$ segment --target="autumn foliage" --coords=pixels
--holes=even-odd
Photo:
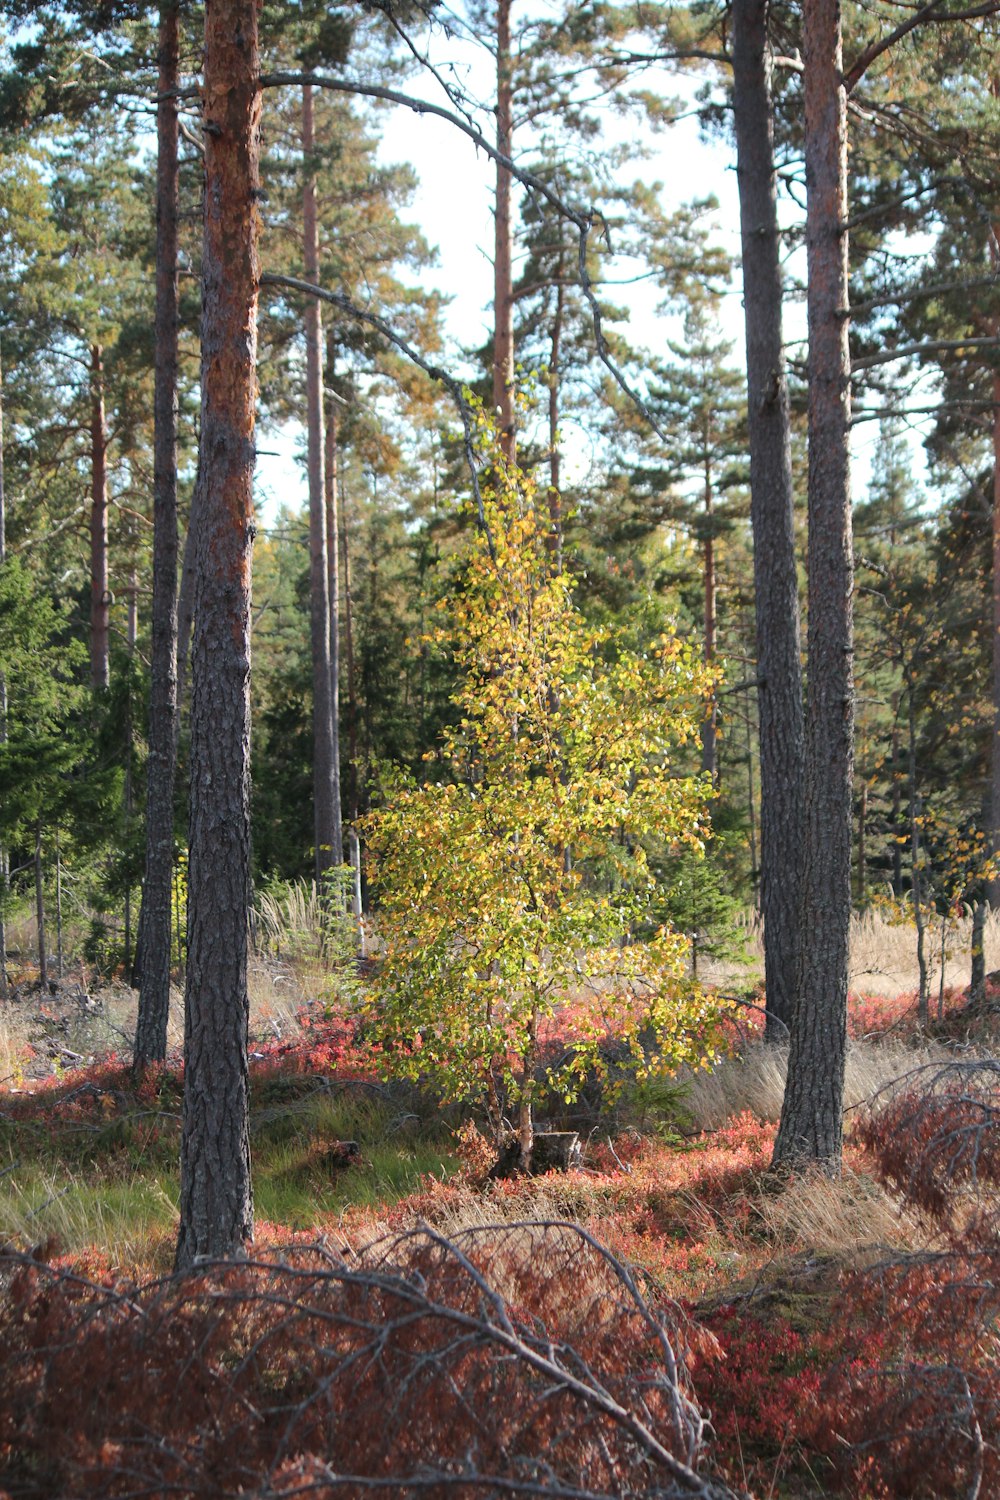
[[[602,1067],[602,1044],[614,1036],[639,1074],[709,1061],[719,1042],[719,1004],[685,978],[686,939],[651,918],[657,890],[647,856],[647,844],[701,850],[707,831],[708,785],[682,747],[693,743],[713,679],[691,648],[669,633],[645,651],[634,650],[626,631],[592,628],[574,604],[570,576],[555,569],[531,479],[494,450],[493,487],[483,491],[481,520],[438,639],[450,645],[460,676],[454,726],[445,734],[422,784],[398,775],[386,778],[386,804],[366,821],[385,947],[371,1018],[391,1069],[430,1077],[449,1096],[484,1103],[499,1136],[505,1111],[519,1110],[522,1147],[530,1155],[530,1113],[540,1065],[553,1088],[572,1101],[588,1071]],[[545,1030],[558,1015],[560,1053],[545,1055]]]
[[[420,1228],[346,1258],[334,1245],[289,1246],[243,1264],[209,1265],[186,1279],[139,1286],[87,1280],[68,1266],[23,1256],[4,1262],[0,1350],[0,1483],[19,1496],[245,1496],[476,1495],[491,1490],[511,1494],[722,1496],[730,1492],[699,1477],[707,1433],[678,1361],[687,1323],[676,1307],[653,1309],[626,1268],[575,1225],[524,1223],[447,1238]]]

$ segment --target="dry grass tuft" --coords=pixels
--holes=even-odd
[[[726,1058],[710,1071],[695,1071],[681,1075],[684,1087],[684,1108],[696,1130],[717,1130],[729,1120],[749,1110],[757,1120],[775,1122],[780,1118],[787,1068],[788,1048],[758,1043],[736,1057]],[[845,1110],[854,1110],[878,1090],[921,1064],[943,1061],[949,1055],[943,1048],[932,1045],[916,1048],[903,1045],[854,1042],[848,1046],[845,1083]]]
[[[915,989],[917,985],[916,930],[910,920],[891,920],[875,908],[852,916],[850,946],[850,988],[867,995],[891,997]],[[971,916],[965,916],[947,926],[945,947],[945,985],[961,988],[968,985],[971,959]],[[987,972],[1000,967],[1000,912],[988,912],[984,932],[985,955]],[[940,923],[936,920],[931,922],[926,935],[927,956],[931,967],[931,984],[936,987],[940,982]]]
[[[837,1179],[820,1172],[810,1172],[794,1178],[778,1193],[761,1192],[757,1207],[770,1239],[778,1246],[794,1249],[807,1248],[816,1253],[853,1258],[862,1246],[912,1250],[926,1246],[928,1236],[915,1217],[904,1209],[898,1197],[867,1175],[846,1168]]]
[[[851,990],[867,995],[890,997],[915,990],[918,980],[915,928],[902,907],[898,918],[875,907],[851,917],[849,972]],[[745,966],[701,960],[698,974],[708,985],[720,988],[763,977],[763,940],[760,922],[749,916],[743,924],[747,961]],[[948,925],[946,938],[945,987],[963,988],[969,981],[971,938],[971,918],[966,916]],[[984,938],[987,972],[1000,968],[1000,911],[987,913]],[[932,987],[940,984],[940,924],[935,920],[927,930],[926,941]]]

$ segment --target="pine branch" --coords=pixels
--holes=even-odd
[[[940,352],[956,352],[960,354],[965,350],[1000,349],[1000,338],[993,336],[950,340],[939,340],[916,343],[857,358],[852,361],[852,373],[905,358]]]
[[[580,287],[590,309],[597,355],[618,385],[640,412],[653,431],[664,441],[669,441],[644,399],[632,386],[614,359],[603,331],[603,317],[587,266],[589,238],[596,223],[605,221],[594,205],[584,209],[572,207],[542,179],[494,147],[477,128],[449,109],[395,90],[354,80],[338,79],[310,72],[282,72],[261,75],[261,88],[308,85],[337,92],[362,95],[407,108],[418,114],[431,114],[455,126],[492,160],[510,172],[522,185],[543,197],[559,214],[576,228],[579,236],[578,262]],[[381,330],[396,341],[386,324]],[[441,372],[440,378],[445,384],[449,378]],[[314,295],[321,295],[316,289],[310,289]]]

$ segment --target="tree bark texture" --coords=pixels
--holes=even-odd
[[[837,1172],[841,1162],[850,907],[853,754],[852,593],[853,582],[849,447],[850,404],[848,322],[841,311],[848,305],[846,207],[846,97],[842,84],[841,16],[839,0],[811,0],[804,10],[805,118],[809,363],[809,536],[808,681],[803,932],[808,934],[792,1027],[788,1079],[774,1157],[776,1164],[815,1161]]]
[[[706,525],[703,547],[703,567],[704,659],[707,666],[712,667],[716,659],[716,639],[717,635],[715,541],[713,529],[713,489],[710,459],[706,455],[703,492]],[[700,731],[702,748],[701,765],[702,771],[710,775],[714,784],[717,778],[717,747],[718,701],[714,687],[705,708]],[[708,450],[708,437],[706,433],[706,454]]]
[[[789,403],[783,348],[782,301],[767,34],[767,0],[734,0],[732,45],[746,335],[756,622],[761,808],[760,904],[764,927],[767,1033],[770,1039],[785,1039],[793,1010],[800,950],[804,757],[800,624],[795,551]]]
[[[252,481],[254,453],[260,111],[258,22],[255,0],[209,0],[206,6],[204,89],[205,189],[203,268],[201,448],[192,670],[188,952],[185,1025],[185,1085],[181,1156],[181,1196],[176,1269],[189,1270],[200,1257],[237,1255],[253,1234],[248,1111],[248,918],[250,898],[249,746],[250,611],[253,528]]]
[[[139,930],[139,1000],[134,1055],[135,1068],[166,1057],[169,1008],[171,941],[171,897],[174,844],[174,808],[178,699],[177,668],[177,595],[178,539],[176,464],[179,297],[178,286],[178,101],[173,95],[179,80],[179,0],[162,0],[159,18],[159,69],[157,115],[157,220],[154,397],[154,510],[149,729],[147,771],[145,872]]]
[[[324,491],[327,566],[328,570],[328,610],[330,709],[332,734],[331,769],[333,788],[332,863],[338,866],[344,864],[344,849],[340,752],[340,574],[338,446],[339,424],[336,396],[333,387],[336,345],[331,329],[327,344],[327,366],[330,391],[326,413],[325,440]]]
[[[992,791],[991,814],[991,852],[995,858],[1000,858],[1000,371],[994,371],[992,378],[992,435],[993,457],[992,534],[992,674],[993,730],[991,748],[991,783]],[[990,882],[989,889],[990,903],[994,909],[1000,909],[1000,877]]]
[[[549,428],[549,477],[548,504],[550,535],[549,544],[555,572],[561,572],[563,565],[563,524],[560,469],[559,422],[559,398],[561,370],[561,350],[565,305],[563,248],[561,244],[556,270],[556,300],[550,342],[548,418]]]
[[[7,999],[9,994],[6,966],[6,927],[5,923],[6,905],[9,887],[9,855],[5,845],[0,844],[0,1001]],[[0,567],[4,563],[6,555],[6,536],[5,529],[6,517],[4,481],[3,422],[3,388],[2,365],[0,363]],[[0,672],[0,744],[5,743],[7,738],[7,690],[5,676]]]
[[[305,311],[307,417],[307,467],[309,502],[310,608],[313,702],[313,765],[315,872],[318,881],[331,865],[342,862],[337,856],[339,806],[334,804],[337,791],[333,760],[335,745],[331,699],[330,610],[324,470],[322,317],[318,298],[308,300]],[[304,165],[303,204],[303,255],[306,280],[315,285],[319,278],[319,248],[315,180],[311,161],[315,148],[313,95],[310,85],[302,87],[301,135]]]
[[[510,170],[497,162],[495,202],[494,307],[493,401],[502,452],[510,460],[515,451],[513,298],[513,269],[512,182]],[[513,120],[511,50],[511,0],[498,0],[496,37],[497,57],[497,150],[508,158],[511,153]]]
[[[347,518],[345,514],[341,520],[340,541],[343,550],[344,616],[344,639],[348,702],[347,726],[348,736],[348,758],[350,770],[350,795],[349,806],[351,821],[356,822],[360,814],[361,789],[358,759],[358,728],[359,714],[353,640],[353,607],[349,539]]]
[[[91,587],[90,653],[91,686],[96,690],[107,688],[109,683],[109,643],[110,609],[108,538],[107,437],[105,415],[103,351],[99,344],[91,346],[90,383],[91,419],[91,490],[90,557]]]

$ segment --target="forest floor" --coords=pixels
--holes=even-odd
[[[258,1256],[269,1291],[241,1282],[245,1322],[195,1335],[192,1303],[170,1304],[171,1328],[188,1327],[191,1342],[154,1358],[121,1309],[141,1307],[146,1339],[164,1307],[175,1237],[181,1084],[176,1062],[134,1084],[127,1065],[134,998],[125,985],[97,988],[78,970],[43,993],[26,967],[0,1020],[0,1495],[402,1495],[407,1484],[331,1478],[330,1435],[286,1437],[270,1450],[261,1437],[260,1382],[271,1398],[304,1348],[289,1320],[299,1298],[272,1286],[303,1255],[370,1268],[373,1245],[397,1247],[427,1233],[457,1247],[501,1290],[515,1324],[576,1345],[575,1360],[600,1375],[591,1314],[579,1321],[587,1287],[606,1309],[607,1288],[579,1257],[594,1256],[591,1237],[637,1275],[640,1294],[670,1331],[687,1397],[709,1421],[700,1470],[754,1497],[1000,1495],[1000,1353],[995,1186],[974,1201],[966,1172],[963,1205],[915,1192],[891,1157],[893,1131],[864,1130],[869,1101],[895,1079],[924,1067],[924,1078],[992,1056],[1000,1023],[995,1007],[973,1020],[959,988],[944,989],[928,1031],[917,1030],[913,997],[894,979],[882,993],[852,995],[847,1092],[848,1144],[841,1178],[809,1174],[778,1182],[767,1172],[783,1085],[784,1056],[744,1026],[734,1033],[731,1054],[713,1070],[627,1092],[609,1109],[594,1096],[548,1120],[554,1128],[579,1128],[586,1144],[583,1169],[524,1180],[490,1181],[491,1149],[472,1121],[442,1107],[430,1091],[377,1076],[367,1045],[313,963],[257,959],[252,978],[251,1128]],[[581,1447],[560,1472],[552,1430],[538,1427],[536,1389],[532,1421],[518,1419],[519,1484],[470,1482],[467,1493],[532,1493],[524,1465],[549,1451],[551,1494],[586,1493],[647,1493],[614,1461],[603,1481]],[[415,1413],[397,1399],[372,1474],[404,1464],[404,1430],[420,1426],[422,1465],[408,1492],[462,1494],[454,1464],[435,1491],[426,1474],[450,1418],[427,1403]],[[650,1414],[648,1333],[634,1333],[634,1308],[615,1333],[616,1374]],[[194,1368],[206,1383],[190,1412],[151,1388],[148,1371],[176,1357],[169,1389]],[[278,1299],[285,1346],[266,1360],[247,1328]],[[1000,1110],[975,1148],[985,1168],[1000,1157]],[[228,1414],[199,1408],[223,1382]],[[890,968],[890,938],[870,933],[880,965]],[[526,1376],[497,1406],[507,1412],[524,1396]],[[585,1235],[570,1263],[567,1224]],[[507,1429],[490,1439],[506,1455],[515,1441]],[[997,1108],[997,1079],[988,1077],[985,1109]],[[476,1387],[465,1365],[449,1386]],[[561,1235],[557,1270],[549,1264],[553,1235]],[[253,1400],[240,1383],[254,1367]],[[77,1340],[68,1373],[58,1362]],[[497,1365],[487,1383],[497,1405]]]

